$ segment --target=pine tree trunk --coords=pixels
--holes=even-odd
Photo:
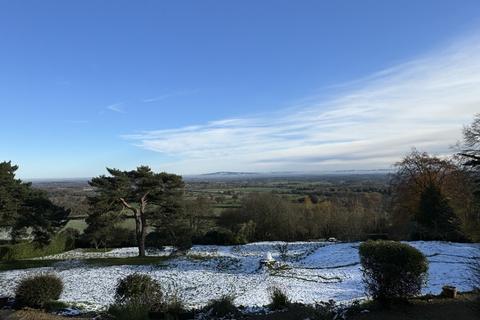
[[[146,231],[146,227],[142,227],[142,230],[140,235],[139,250],[139,255],[142,257],[146,256],[145,251],[145,245]]]
[[[139,257],[144,257],[145,255],[145,250],[144,239],[142,239],[143,227],[142,221],[140,217],[142,215],[141,214],[140,210],[136,210],[135,213],[135,230],[136,242],[138,247]]]
[[[145,238],[140,235],[138,242],[139,256],[140,257],[145,257]]]
[[[138,241],[139,251],[139,255],[140,257],[144,257],[146,256],[145,251],[145,243],[147,228],[147,224],[145,215],[143,210],[143,206],[142,205],[142,210],[140,210],[140,223],[141,223],[139,235],[137,241]]]
[[[141,206],[140,208],[135,208],[126,202],[124,198],[120,198],[120,200],[126,208],[130,209],[133,213],[135,220],[135,232],[139,253],[139,257],[145,257],[145,242],[147,227],[147,223],[145,214],[145,210],[147,193],[142,198],[140,202]]]

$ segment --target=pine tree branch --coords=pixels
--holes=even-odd
[[[126,202],[124,198],[119,198],[120,202],[121,201],[125,208],[127,208],[131,210],[134,214],[136,217],[137,211],[133,206],[132,206]]]

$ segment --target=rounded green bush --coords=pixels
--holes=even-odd
[[[151,306],[160,303],[163,293],[160,284],[149,276],[144,274],[138,274],[136,273],[119,280],[116,289],[115,299],[117,303],[122,303],[134,301],[141,302],[142,304]]]
[[[219,298],[211,300],[205,307],[205,311],[206,309],[212,316],[219,317],[225,317],[228,315],[234,315],[238,313],[238,308],[234,304],[234,296],[230,295],[224,295]]]
[[[32,276],[22,279],[15,291],[15,298],[17,305],[24,306],[35,308],[44,308],[47,303],[59,299],[63,289],[63,282],[58,276],[50,274],[43,274]]]
[[[401,242],[378,240],[380,241],[368,241],[361,244],[359,250],[364,282],[366,286],[367,294],[383,304],[395,299],[405,299],[416,295],[420,293],[423,286],[426,282],[428,267],[428,263],[426,258],[420,251],[409,245]]]

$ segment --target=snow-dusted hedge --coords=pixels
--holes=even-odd
[[[393,299],[406,298],[419,294],[422,288],[425,283],[428,269],[428,262],[425,256],[417,249],[407,244],[399,242],[379,240],[381,241],[368,241],[361,244],[359,250],[364,282],[366,286],[367,294],[382,303],[388,302]]]
[[[63,289],[63,281],[58,276],[51,274],[40,274],[38,275],[30,276],[21,280],[15,291],[15,300],[18,305],[23,307],[42,308],[48,303],[59,299]]]
[[[115,296],[116,301],[120,303],[128,302],[136,299],[146,305],[151,306],[156,303],[160,302],[163,296],[163,293],[159,282],[153,279],[149,275],[145,274],[134,273],[119,280],[116,287]]]

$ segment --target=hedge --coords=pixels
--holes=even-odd
[[[368,241],[361,244],[359,248],[359,252],[362,268],[363,276],[363,280],[366,286],[367,294],[382,303],[391,301],[395,299],[404,299],[419,294],[423,285],[425,284],[428,270],[428,262],[425,256],[417,249],[405,243],[390,241],[380,240],[378,241]]]
[[[115,299],[117,303],[122,303],[134,300],[139,300],[137,301],[151,307],[155,304],[159,304],[163,296],[162,289],[159,282],[155,280],[149,275],[145,274],[134,273],[123,278],[118,281],[115,293]]]
[[[4,245],[0,246],[0,261],[7,261],[31,258],[55,254],[70,250],[74,248],[74,240],[71,235],[67,232],[62,232],[53,237],[49,244],[44,246],[40,246],[36,243],[32,242],[23,242],[15,244],[9,245]]]
[[[58,276],[51,274],[37,274],[39,275],[28,276],[27,278],[23,278],[15,290],[15,301],[17,305],[21,307],[44,308],[47,303],[58,300],[63,290],[63,281]]]

